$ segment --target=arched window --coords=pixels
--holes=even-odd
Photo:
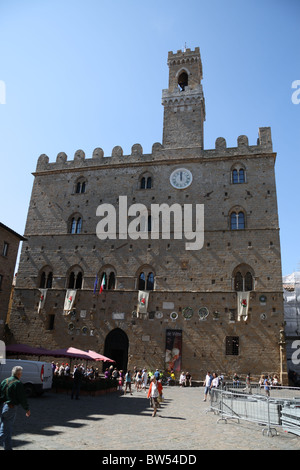
[[[70,289],[74,289],[75,287],[75,273],[72,271],[69,276],[68,283],[68,288]]]
[[[247,272],[244,279],[244,283],[245,291],[252,291],[253,289],[253,277],[251,273],[249,272]]]
[[[235,164],[231,171],[231,183],[234,184],[238,184],[245,183],[246,181],[246,171],[245,167],[241,164]]]
[[[254,290],[254,273],[251,267],[245,264],[244,264],[237,266],[233,272],[233,286],[234,290],[238,292],[245,291],[250,291]]]
[[[138,286],[138,290],[145,290],[145,275],[143,271],[141,274],[140,272]]]
[[[75,193],[77,194],[81,194],[85,193],[86,189],[86,181],[83,177],[79,177],[81,178],[78,178],[75,184]]]
[[[154,290],[154,276],[152,272],[150,273],[149,273],[147,277],[147,281],[146,290]]]
[[[80,289],[82,288],[82,284],[83,280],[82,272],[78,272],[76,277],[75,284],[75,289]]]
[[[153,179],[151,174],[149,173],[144,173],[140,179],[139,181],[140,181],[139,185],[140,189],[151,189],[153,186]]]
[[[74,267],[76,268],[71,268],[71,270],[69,273],[67,281],[67,288],[70,289],[81,289],[83,285],[83,274],[82,270],[78,267]]]
[[[46,288],[52,288],[53,273],[51,272],[49,272],[47,277],[46,284]]]
[[[146,188],[149,189],[153,188],[152,187],[152,178],[153,177],[149,176],[147,178]]]
[[[140,290],[154,290],[155,279],[155,275],[151,266],[144,266],[137,274],[137,289]]]
[[[114,290],[116,286],[116,274],[114,268],[110,266],[107,266],[103,268],[99,277],[100,281],[98,288],[102,285],[102,280],[103,282],[103,290]]]
[[[40,274],[39,287],[42,288],[52,288],[53,275],[52,268],[49,266],[47,266],[43,268]]]
[[[244,183],[245,181],[245,171],[242,167],[239,171],[239,183]]]
[[[70,219],[69,226],[69,233],[72,234],[80,234],[82,230],[82,219],[80,215],[75,215]]]
[[[235,211],[233,211],[230,216],[230,229],[232,230],[236,230],[245,229],[245,215],[243,211],[239,210]]]
[[[76,234],[77,234],[81,233],[82,225],[82,220],[80,216],[77,220],[76,227]]]
[[[243,291],[243,277],[241,273],[239,272],[237,272],[234,278],[234,290],[237,291]]]
[[[186,86],[188,86],[188,75],[186,71],[182,71],[178,77],[178,85],[181,91],[184,91]]]
[[[114,272],[112,272],[109,274],[108,283],[108,289],[111,290],[115,289],[115,276]]]

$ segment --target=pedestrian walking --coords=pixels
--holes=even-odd
[[[218,387],[220,382],[219,383],[219,379],[217,373],[214,372],[213,375],[211,385],[210,387],[211,389],[216,388]]]
[[[30,412],[24,387],[20,379],[24,368],[17,366],[12,369],[11,377],[3,380],[0,386],[0,401],[2,408],[1,414],[0,435],[0,445],[3,445],[4,450],[12,450],[12,438],[13,426],[16,416],[17,408],[20,404],[26,412],[26,417],[30,417]]]
[[[142,388],[145,392],[146,394],[146,390],[148,379],[147,369],[144,369],[142,375]]]
[[[207,371],[207,373],[203,384],[205,388],[204,393],[204,397],[203,401],[206,401],[207,397],[207,395],[211,393],[211,385],[213,377],[212,376],[210,372],[211,371]]]
[[[246,391],[246,393],[251,394],[252,394],[251,381],[250,371],[246,377],[246,385],[244,391]]]
[[[159,397],[161,397],[163,388],[161,382],[156,379],[155,375],[153,376],[152,376],[149,388],[147,397],[150,398],[150,403],[153,408],[153,412],[152,417],[156,416],[157,409],[159,405]]]
[[[264,389],[267,397],[270,397],[270,382],[268,377],[266,374],[264,381]]]

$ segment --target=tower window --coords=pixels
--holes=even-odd
[[[178,85],[181,91],[184,91],[186,86],[188,86],[188,74],[184,71],[182,72],[181,72],[178,78]]]

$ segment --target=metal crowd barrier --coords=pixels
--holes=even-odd
[[[243,384],[227,383],[211,390],[210,411],[220,415],[218,421],[223,421],[227,422],[228,419],[244,420],[264,426],[262,433],[271,436],[278,435],[276,427],[280,427],[284,430],[300,436],[300,388],[284,387],[270,387],[270,392],[268,397],[264,389],[258,384],[253,384],[250,389]]]

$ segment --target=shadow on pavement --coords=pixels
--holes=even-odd
[[[84,428],[91,422],[97,422],[105,419],[106,416],[121,415],[135,416],[140,415],[151,416],[153,410],[150,406],[149,399],[144,395],[121,395],[117,393],[94,397],[88,396],[80,396],[78,400],[71,400],[71,396],[67,394],[62,394],[48,393],[41,397],[29,399],[29,403],[31,412],[31,416],[26,418],[24,410],[19,406],[17,411],[17,415],[13,430],[13,445],[15,448],[24,445],[30,441],[18,439],[18,435],[23,434],[46,436],[50,438],[66,432],[66,428],[76,428],[84,432]],[[165,409],[171,400],[167,400],[161,405],[161,410]]]

